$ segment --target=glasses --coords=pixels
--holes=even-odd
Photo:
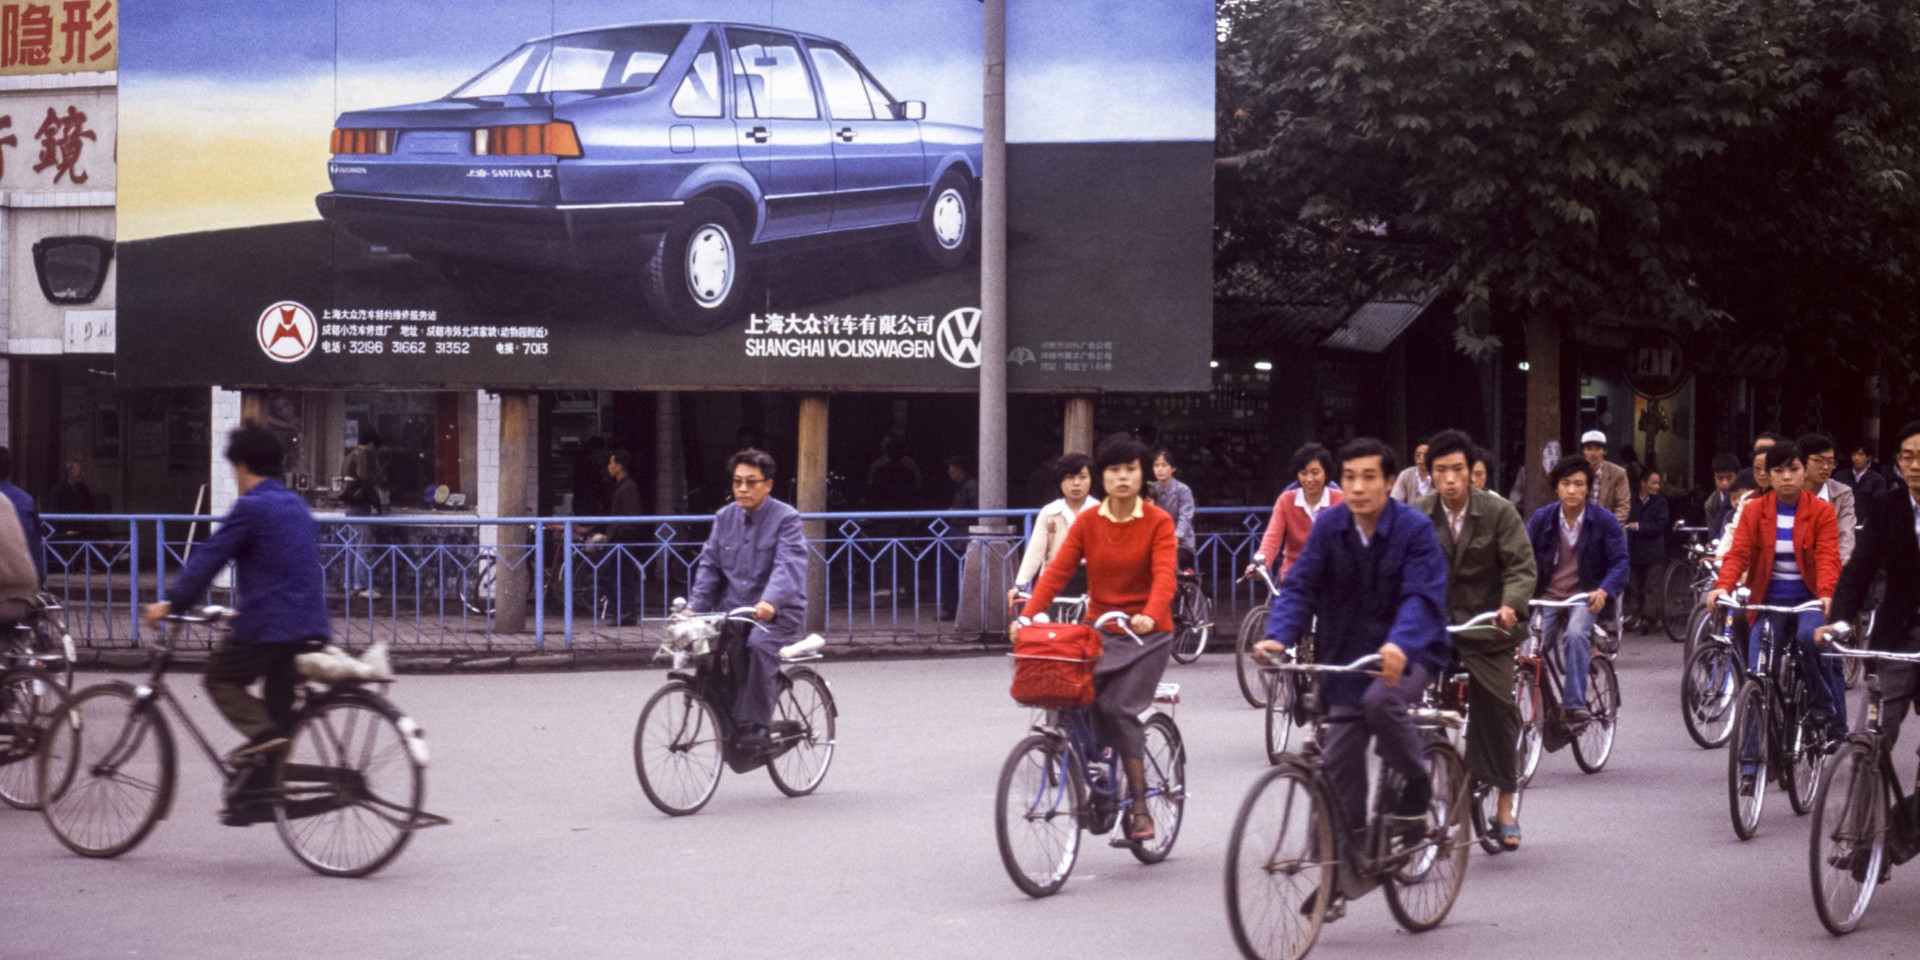
[[[731,480],[733,488],[750,488],[766,482],[765,478],[746,478],[736,477]]]
[[[1920,452],[1902,450],[1897,456],[1897,461],[1902,464],[1910,464],[1920,462]]]
[[[1837,458],[1831,454],[1824,456],[1813,456],[1808,458],[1808,462],[1812,464],[1829,465],[1833,465],[1837,463]]]

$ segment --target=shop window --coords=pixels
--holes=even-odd
[[[114,251],[113,241],[95,237],[81,236],[46,237],[33,245],[32,252],[35,270],[43,294],[49,302],[57,304],[84,304],[93,302],[102,291]]]

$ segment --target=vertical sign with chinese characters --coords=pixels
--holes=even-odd
[[[30,0],[0,0],[0,75],[50,74],[117,70],[118,61],[118,0],[50,0],[41,3]]]

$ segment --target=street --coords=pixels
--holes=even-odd
[[[79,859],[57,844],[37,814],[0,809],[0,895],[7,903],[0,957],[29,958],[333,956],[342,958],[829,957],[1236,957],[1222,908],[1222,858],[1233,815],[1247,787],[1265,768],[1259,714],[1239,699],[1229,654],[1167,671],[1184,693],[1177,715],[1189,748],[1187,819],[1170,861],[1147,868],[1101,842],[1084,843],[1078,867],[1059,896],[1033,902],[1014,889],[996,855],[991,815],[994,781],[1028,714],[1006,699],[1007,661],[983,657],[824,663],[840,708],[839,751],[818,795],[785,800],[762,773],[725,776],[711,805],[692,817],[670,820],[649,806],[635,780],[630,745],[638,709],[663,678],[657,670],[400,678],[391,696],[423,724],[433,751],[426,806],[454,824],[422,832],[396,862],[369,880],[331,880],[309,873],[286,852],[270,824],[239,830],[217,824],[214,774],[182,735],[180,788],[172,815],[141,847],[115,862]],[[1677,715],[1679,645],[1629,638],[1619,660],[1624,709],[1613,758],[1601,775],[1581,775],[1568,751],[1547,755],[1525,801],[1523,851],[1491,858],[1475,847],[1460,900],[1442,927],[1415,940],[1395,926],[1378,894],[1362,900],[1322,933],[1313,956],[1552,957],[1910,957],[1920,874],[1897,869],[1856,934],[1837,941],[1816,920],[1808,888],[1807,823],[1772,789],[1757,838],[1741,844],[1728,824],[1724,751],[1702,751],[1689,740]],[[204,728],[224,731],[192,674],[172,682]],[[1904,777],[1915,735],[1899,748]]]

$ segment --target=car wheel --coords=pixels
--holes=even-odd
[[[679,218],[655,244],[643,280],[646,299],[656,322],[669,333],[706,334],[722,328],[737,320],[749,296],[748,238],[733,213],[724,205],[712,200],[695,199],[686,204]]]
[[[945,269],[957,266],[965,260],[974,240],[977,224],[975,213],[975,192],[969,180],[958,171],[949,171],[937,181],[921,216],[918,233],[923,252],[936,266]]]

